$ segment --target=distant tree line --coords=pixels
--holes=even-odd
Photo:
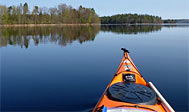
[[[168,20],[163,20],[164,23],[176,23],[177,21],[173,19],[166,19]]]
[[[96,23],[100,23],[100,19],[93,8],[85,8],[81,6],[80,5],[78,9],[74,9],[72,6],[68,6],[65,4],[61,4],[56,7],[52,7],[50,8],[34,6],[34,7],[32,11],[31,12],[27,3],[24,3],[24,5],[20,4],[19,6],[9,6],[9,7],[2,5],[0,5],[0,24],[84,24],[88,23],[89,24]]]
[[[161,23],[163,22],[161,18],[162,17],[157,16],[147,15],[148,14],[143,15],[133,14],[116,14],[118,15],[108,16],[101,17],[101,24],[130,24],[145,23]]]

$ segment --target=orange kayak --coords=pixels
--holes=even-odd
[[[152,82],[147,83],[137,68],[134,64],[129,55],[129,51],[123,48],[122,49],[124,52],[124,54],[120,64],[112,80],[106,89],[101,97],[93,110],[93,112],[152,112],[150,111],[157,112],[174,112],[173,108],[171,107],[152,83]]]

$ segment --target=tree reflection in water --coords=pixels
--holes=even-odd
[[[161,26],[152,25],[134,26],[129,26],[113,25],[109,25],[103,26],[96,25],[92,26],[62,26],[36,27],[1,27],[0,30],[0,47],[6,46],[9,45],[18,45],[22,47],[25,46],[25,48],[28,48],[32,41],[33,41],[35,45],[39,45],[41,43],[45,43],[49,42],[57,44],[62,46],[66,46],[68,43],[72,43],[74,41],[79,41],[79,43],[82,43],[86,41],[93,41],[100,30],[107,32],[107,31],[112,32],[123,34],[134,34],[151,32],[155,31],[159,31],[161,28]]]
[[[66,46],[68,42],[69,43],[73,43],[72,42],[77,40],[81,43],[85,41],[94,40],[95,36],[99,31],[100,30],[100,26],[63,26],[59,27],[5,27],[0,29],[0,46],[14,45],[18,45],[22,46],[20,47],[25,46],[27,49],[31,41],[29,40],[33,40],[36,46],[37,45],[41,43],[53,42],[58,44],[62,46]]]
[[[129,25],[102,25],[101,28],[101,30],[107,32],[107,31],[116,33],[121,34],[134,34],[143,33],[147,33],[161,30],[161,27],[163,26],[159,25],[133,25],[127,26]]]

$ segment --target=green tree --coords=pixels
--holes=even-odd
[[[29,13],[29,11],[28,4],[26,3],[24,3],[23,10],[23,14],[25,15]]]
[[[39,10],[38,6],[35,6],[32,12],[32,16],[34,19],[34,23],[36,24],[37,23],[38,13],[39,15]]]
[[[2,5],[0,5],[0,24],[8,24],[8,14],[7,7]]]
[[[28,23],[27,20],[28,20],[27,17],[28,17],[27,14],[29,14],[29,10],[28,5],[27,3],[24,3],[23,10],[23,22],[24,24]]]

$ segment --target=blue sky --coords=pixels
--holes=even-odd
[[[29,5],[31,10],[35,5],[37,5],[41,7],[54,7],[61,3],[65,3],[65,4],[73,6],[74,8],[78,8],[80,4],[81,5],[85,7],[94,8],[99,16],[104,16],[117,14],[124,13],[129,13],[148,14],[160,16],[164,19],[170,19],[168,18],[178,19],[185,18],[183,19],[188,19],[189,17],[189,0],[0,0],[0,4],[9,6],[12,5],[20,5],[18,4],[27,2]]]

